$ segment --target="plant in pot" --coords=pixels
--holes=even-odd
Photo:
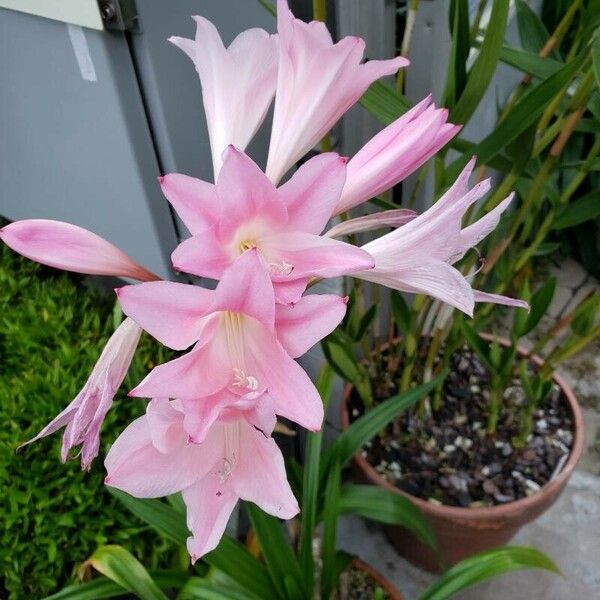
[[[244,508],[250,523],[244,544],[226,535],[216,547],[191,568],[187,561],[170,571],[150,572],[122,546],[109,545],[99,547],[80,569],[80,577],[86,581],[66,588],[46,600],[78,600],[86,598],[119,597],[132,593],[143,600],[154,600],[175,597],[179,600],[314,600],[318,598],[344,600],[400,600],[404,597],[388,580],[372,567],[336,548],[337,521],[343,514],[358,514],[381,522],[402,524],[428,546],[435,547],[435,537],[427,521],[417,508],[402,496],[378,487],[342,483],[341,472],[356,450],[386,422],[408,409],[433,387],[433,382],[383,402],[379,407],[360,418],[328,447],[323,448],[323,432],[308,433],[306,441],[305,462],[303,466],[292,459],[288,466],[294,489],[301,505],[300,518],[287,522],[287,526],[252,503],[245,503]],[[449,570],[419,596],[419,600],[443,600],[470,586],[500,574],[527,568],[541,568],[556,572],[555,564],[533,548],[512,547],[493,550],[466,560]],[[188,534],[183,503],[179,495],[169,497],[166,502],[156,499],[138,499],[118,490],[112,491],[131,512],[184,551]],[[331,392],[333,373],[327,366],[321,374],[317,386],[326,406]],[[93,569],[101,575],[90,580]]]
[[[582,424],[575,396],[554,372],[558,366],[598,337],[598,291],[581,298],[560,317],[542,319],[551,301],[554,283],[541,286],[550,260],[561,260],[566,234],[597,216],[589,195],[594,179],[592,165],[600,148],[590,130],[597,127],[599,93],[594,76],[598,58],[592,39],[600,14],[596,3],[575,2],[544,11],[549,29],[522,1],[517,2],[517,18],[523,49],[512,48],[504,42],[509,3],[493,1],[487,24],[478,18],[470,29],[467,2],[451,2],[452,43],[445,97],[452,118],[463,124],[469,121],[499,60],[523,70],[524,78],[502,106],[497,125],[478,145],[458,136],[449,145],[463,155],[447,164],[445,148],[433,159],[435,194],[443,195],[451,177],[475,152],[479,152],[479,174],[491,166],[504,176],[496,192],[467,211],[463,231],[500,205],[505,192],[515,186],[518,210],[505,212],[499,227],[480,247],[485,260],[478,266],[478,255],[459,252],[458,268],[478,286],[494,294],[517,289],[527,298],[529,281],[536,288],[530,314],[518,310],[508,340],[485,336],[485,332],[506,330],[490,305],[476,309],[472,328],[463,315],[418,294],[410,305],[398,294],[391,295],[389,316],[370,338],[355,325],[371,317],[372,305],[383,306],[376,294],[360,288],[354,291],[356,310],[323,346],[332,365],[355,388],[345,394],[350,403],[346,423],[395,392],[431,378],[448,367],[450,372],[444,383],[412,412],[375,437],[356,458],[366,476],[389,489],[402,489],[429,515],[440,539],[442,563],[449,564],[488,545],[506,542],[522,523],[545,510],[566,482],[582,449]],[[406,109],[406,99],[390,87],[379,83],[363,99],[363,104],[384,122]],[[438,557],[404,537],[395,542],[410,559],[430,569],[438,568]],[[544,354],[545,364],[516,347],[524,335],[537,337],[529,354]],[[477,50],[477,57],[468,70],[469,47]],[[427,166],[417,177],[417,189],[427,179]],[[476,441],[486,442],[475,453]],[[467,466],[467,457],[478,457]],[[415,199],[414,189],[407,206]]]

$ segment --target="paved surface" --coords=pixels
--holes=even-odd
[[[560,498],[540,519],[522,529],[512,541],[516,544],[534,546],[549,555],[561,569],[563,577],[536,570],[510,574],[469,589],[456,596],[457,600],[585,600],[600,599],[600,343],[595,343],[564,366],[561,373],[574,389],[583,406],[586,429],[585,450],[577,469]],[[339,532],[339,545],[375,566],[395,583],[407,600],[414,600],[436,577],[421,571],[398,557],[379,526],[349,516],[341,522]],[[568,260],[558,269],[551,269],[551,275],[558,277],[558,286],[550,312],[549,324],[566,314],[591,290],[600,289],[598,282],[587,275],[584,269],[574,261]]]

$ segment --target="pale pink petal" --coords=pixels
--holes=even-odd
[[[172,402],[165,398],[160,399],[154,399],[149,402],[146,411],[146,416],[149,433],[152,445],[156,449],[163,454],[169,454],[176,451],[187,442],[186,437],[181,433],[182,423],[182,413],[174,407]]]
[[[219,239],[217,225],[189,238],[180,243],[170,256],[175,270],[203,277],[219,279],[238,254],[229,250]]]
[[[223,275],[215,291],[215,299],[214,310],[226,311],[245,314],[257,320],[272,331],[274,326],[274,296],[273,285],[262,259],[256,249],[252,249],[243,253]]]
[[[94,275],[105,275],[130,278],[142,281],[151,281],[159,279],[115,246],[92,232],[74,225],[58,221],[39,219],[33,219],[14,222],[0,229],[0,239],[15,251],[29,259],[52,267],[75,272]]]
[[[229,144],[234,144],[241,149],[245,148],[264,119],[274,94],[277,74],[277,38],[260,29],[252,29],[242,32],[226,50],[214,25],[198,15],[195,19],[197,28],[195,41],[171,37],[171,42],[182,49],[193,61],[201,81],[203,102],[206,113],[215,177],[219,174],[222,162],[222,153]]]
[[[340,222],[324,233],[325,236],[333,238],[348,235],[354,233],[369,231],[387,227],[397,228],[413,220],[418,216],[416,212],[408,209],[391,209]]]
[[[203,442],[211,428],[226,408],[236,404],[240,398],[227,390],[221,390],[210,396],[185,400],[183,401],[184,411],[184,427],[191,441],[197,444]]]
[[[277,304],[276,309],[275,325],[278,340],[292,358],[298,358],[335,329],[343,319],[346,311],[347,299],[336,295],[320,295],[314,294],[302,297],[294,306]]]
[[[286,0],[278,0],[277,8],[280,55],[274,115],[266,174],[276,184],[292,165],[314,146],[361,96],[372,82],[381,77],[395,73],[399,68],[408,64],[407,60],[401,57],[387,61],[371,61],[361,66],[365,44],[362,39],[346,37],[334,45],[323,23],[306,23],[294,18],[287,5]]]
[[[187,548],[191,558],[192,564],[207,553],[217,547],[223,535],[230,516],[238,500],[238,496],[232,489],[229,481],[222,481],[220,476],[216,471],[212,471],[196,484],[184,490],[182,494],[187,510],[187,525],[193,535],[187,539]]]
[[[163,281],[157,281],[118,288],[116,291],[122,310],[144,329],[166,346],[178,350],[186,349],[197,341],[205,324],[204,318],[212,309],[212,304],[215,298],[214,292],[197,286]]]
[[[284,304],[294,304],[299,301],[302,295],[306,289],[309,282],[309,278],[301,278],[295,280],[274,282],[275,299],[277,303]]]
[[[446,109],[436,109],[434,105],[429,106],[430,96],[383,130],[366,144],[348,163],[346,183],[340,200],[334,212],[336,214],[346,211],[369,199],[374,197],[389,189],[404,179],[428,160],[459,131],[460,127],[446,123],[447,113]]]
[[[323,418],[323,408],[322,401],[316,389],[308,376],[304,371],[286,352],[279,342],[263,327],[256,322],[248,322],[246,326],[246,342],[245,355],[247,371],[257,379],[260,386],[265,388],[273,399],[276,413],[293,421],[312,431],[320,430]]]
[[[515,194],[512,193],[484,216],[474,223],[468,226],[461,231],[461,241],[463,254],[468,250],[475,246],[494,230],[497,226],[503,213],[509,206]]]
[[[105,417],[112,404],[113,399],[125,376],[140,338],[141,330],[131,319],[125,319],[109,339],[83,388],[70,404],[32,439],[21,446],[27,445],[49,435],[65,425],[61,449],[61,458],[64,463],[67,459],[71,448],[81,445],[81,463],[83,469],[88,469],[98,453],[100,440],[100,430]]]
[[[371,269],[374,265],[374,261],[368,252],[350,244],[329,238],[301,232],[288,232],[269,235],[261,240],[261,249],[269,265],[287,265],[289,273],[278,275],[276,271],[271,270],[271,276],[275,282],[284,281],[292,277],[296,279],[310,277],[331,278],[360,270]]]
[[[520,299],[516,299],[501,295],[489,293],[477,290],[473,290],[475,302],[485,302],[523,308],[529,311],[531,306],[526,302]]]
[[[140,498],[162,497],[184,490],[204,477],[220,461],[224,451],[222,432],[217,428],[210,432],[203,444],[185,443],[186,435],[180,423],[179,435],[185,441],[168,454],[162,453],[154,447],[148,424],[148,420],[146,416],[137,419],[125,429],[112,446],[105,460],[107,475],[105,483]]]
[[[217,181],[217,191],[222,208],[222,213],[224,217],[219,223],[219,237],[226,243],[241,226],[249,224],[258,217],[263,225],[274,227],[284,225],[288,219],[287,209],[284,201],[280,198],[274,185],[265,175],[255,162],[244,153],[230,144],[223,153],[223,165]]]
[[[242,499],[256,504],[267,513],[282,519],[290,519],[299,513],[299,507],[288,482],[282,454],[274,440],[247,424],[240,422],[240,455],[231,476],[231,486],[234,492]]]
[[[421,265],[417,264],[404,270],[380,269],[377,266],[372,270],[352,275],[362,279],[383,285],[390,288],[411,293],[420,293],[432,296],[439,299],[472,316],[474,304],[473,291],[470,285],[461,273],[449,264],[441,262],[425,262]]]
[[[176,173],[171,173],[159,178],[159,182],[163,193],[188,229],[193,234],[198,234],[212,227],[219,217],[221,213],[219,202],[214,185],[193,177]]]
[[[227,386],[232,379],[233,373],[227,350],[219,339],[215,338],[203,346],[193,350],[181,357],[155,367],[136,388],[129,392],[129,396],[150,398],[154,397],[167,398],[194,399],[210,395]]]
[[[284,200],[288,211],[288,230],[293,231],[302,231],[315,234],[320,234],[331,217],[335,206],[339,200],[346,176],[346,159],[334,153],[324,153],[312,158],[301,166],[288,181],[279,188],[280,197]]]
[[[267,393],[261,393],[259,394],[254,394],[255,398],[252,402],[252,406],[245,410],[244,417],[248,423],[258,430],[265,436],[271,436],[276,424],[275,404],[272,397]]]

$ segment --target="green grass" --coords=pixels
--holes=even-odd
[[[145,402],[127,397],[122,388],[102,430],[100,454],[89,473],[81,472],[78,459],[61,465],[59,452],[62,430],[16,453],[16,446],[34,435],[70,402],[84,383],[104,344],[113,330],[113,297],[85,287],[81,278],[37,265],[19,257],[0,244],[0,598],[25,599],[42,598],[71,581],[76,574],[77,566],[91,554],[97,545],[107,542],[123,544],[149,568],[168,565],[176,558],[174,549],[138,521],[104,489],[102,461],[107,449],[127,423],[144,412]],[[155,363],[164,361],[163,350],[145,336],[125,384],[130,389]]]

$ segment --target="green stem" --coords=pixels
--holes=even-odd
[[[406,16],[405,28],[401,45],[400,54],[402,56],[408,58],[413,34],[416,21],[419,0],[410,0]],[[402,94],[404,90],[405,74],[406,70],[401,68],[398,72],[396,82],[397,91]]]
[[[313,20],[325,22],[327,18],[327,4],[326,0],[313,0]]]
[[[488,434],[493,435],[496,433],[497,425],[501,403],[503,392],[502,388],[498,384],[498,382],[491,381],[490,400],[487,425],[487,430]]]

